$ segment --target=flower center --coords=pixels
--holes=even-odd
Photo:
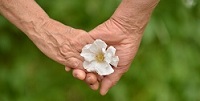
[[[102,53],[100,53],[96,55],[96,60],[99,62],[103,62],[104,60],[104,54]]]

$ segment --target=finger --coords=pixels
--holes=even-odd
[[[114,85],[112,80],[110,78],[106,77],[102,80],[101,84],[100,93],[102,95],[106,95],[106,94],[110,88]]]
[[[74,77],[80,79],[80,80],[84,80],[86,76],[86,73],[82,70],[78,69],[74,69],[72,74],[73,74]]]
[[[99,75],[98,76],[97,80],[100,82],[101,82],[104,77]]]
[[[71,69],[72,68],[66,67],[65,66],[65,71],[69,72]]]
[[[115,69],[115,72],[114,73],[103,78],[101,84],[100,93],[101,95],[105,95],[111,87],[115,85],[119,80],[125,71],[126,70],[119,69]]]
[[[94,83],[95,84],[90,85],[90,88],[93,90],[98,90],[99,86],[99,82],[98,81]]]
[[[79,69],[84,70],[83,65],[82,66],[83,62],[81,60],[74,57],[70,57],[72,58],[67,59],[65,63],[65,65],[74,69]]]
[[[92,85],[96,83],[97,81],[97,75],[96,75],[93,73],[87,73],[85,80],[87,84]]]

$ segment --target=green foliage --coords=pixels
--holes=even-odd
[[[97,91],[92,91],[84,82],[77,80],[72,77],[71,72],[68,73],[64,71],[64,66],[61,65],[51,60],[41,53],[31,41],[18,29],[4,18],[5,17],[0,16],[0,101],[200,101],[200,39],[200,0],[161,0],[154,12],[152,17],[147,27],[139,50],[130,69],[121,79],[117,85],[113,87],[107,95],[102,97]],[[67,25],[89,31],[90,30],[110,17],[120,2],[120,0],[51,0],[53,1],[45,0],[36,0],[49,15],[51,17]]]

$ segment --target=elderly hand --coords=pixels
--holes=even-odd
[[[82,66],[82,57],[80,56],[80,52],[82,48],[85,44],[91,43],[93,40],[90,36],[89,34],[82,30],[80,30],[74,29],[61,23],[50,18],[40,6],[33,0],[0,0],[0,13],[11,22],[24,32],[33,42],[43,53],[52,59],[70,68],[76,68],[83,69]]]
[[[40,25],[40,28],[34,28],[38,30],[34,30],[35,33],[33,34],[28,34],[28,35],[30,38],[41,51],[46,55],[52,59],[70,68],[76,68],[83,69],[82,66],[82,62],[83,60],[80,54],[81,51],[83,46],[86,44],[93,42],[93,40],[90,35],[86,32],[82,30],[74,29],[63,24],[57,21],[50,19]]]
[[[114,73],[111,74],[103,77],[96,75],[98,74],[92,73],[86,73],[86,75],[85,82],[89,84],[91,88],[95,90],[98,89],[99,84],[101,84],[100,93],[104,96],[110,88],[115,85],[124,73],[129,69],[130,65],[136,54],[145,28],[153,10],[159,1],[160,0],[148,0],[150,1],[142,0],[122,0],[122,2],[111,18],[91,31],[89,33],[91,37],[95,40],[96,39],[100,39],[104,41],[109,45],[113,46],[117,49],[116,54],[119,58],[119,63],[117,68],[114,68]],[[73,72],[74,75],[80,74],[84,74],[84,72],[80,70],[76,69]],[[81,76],[77,77],[80,78]]]
[[[119,56],[119,63],[117,68],[114,68],[114,73],[111,74],[103,77],[99,76],[94,73],[87,73],[88,77],[85,79],[88,84],[90,84],[90,87],[95,90],[96,88],[97,90],[99,82],[100,80],[101,86],[100,93],[103,95],[105,95],[110,88],[117,83],[117,82],[121,77],[129,68],[135,55],[137,51],[141,40],[143,29],[144,28],[140,29],[138,28],[134,29],[135,33],[130,33],[133,31],[129,31],[124,28],[123,27],[123,26],[115,20],[111,18],[112,19],[110,19],[93,30],[89,32],[89,33],[93,39],[100,39],[106,42],[107,44],[115,47],[117,51],[116,50],[116,55]],[[78,74],[82,72],[74,69],[74,74]],[[90,80],[86,80],[88,79],[89,76],[90,78]],[[97,79],[98,77],[99,79],[99,81],[98,82]]]
[[[88,33],[82,30],[78,30],[64,25],[54,20],[49,18],[48,16],[37,3],[33,0],[0,0],[0,13],[3,15],[11,22],[24,32],[34,43],[42,52],[52,59],[66,66],[66,70],[68,71],[73,67],[73,75],[78,78],[86,81],[86,83],[90,84],[90,87],[95,90],[98,89],[99,83],[101,83],[101,87],[100,92],[104,96],[110,88],[115,84],[128,69],[136,53],[139,46],[144,28],[147,23],[151,13],[159,0],[123,0],[118,8],[112,17],[107,21]],[[119,56],[119,62],[118,66],[113,73],[107,76],[101,77],[94,73],[89,73],[83,70],[82,63],[83,59],[80,55],[81,49],[87,44],[92,43],[96,39],[100,39],[104,41],[109,45],[114,46],[117,50],[116,55]]]

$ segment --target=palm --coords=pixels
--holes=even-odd
[[[104,76],[101,80],[101,88],[100,93],[103,95],[105,95],[108,90],[115,84],[117,83],[117,82],[121,77],[128,69],[136,53],[139,46],[142,35],[141,33],[143,30],[139,31],[137,31],[141,29],[136,28],[132,28],[135,30],[127,30],[118,23],[117,23],[113,20],[111,19],[100,25],[91,31],[90,30],[89,34],[85,34],[71,35],[75,38],[72,39],[76,40],[77,38],[77,41],[72,41],[76,43],[72,44],[72,46],[74,46],[80,51],[84,44],[88,43],[92,43],[93,40],[100,39],[106,42],[109,46],[113,46],[117,49],[116,54],[118,57],[119,55],[119,63],[117,68],[114,68],[115,72],[110,75],[106,76]],[[86,82],[91,85],[90,86],[90,87],[95,90],[99,88],[98,87],[99,83],[96,80],[96,76],[92,73],[86,73],[86,74],[78,69],[74,69],[73,71],[73,75],[80,75],[76,77],[82,80],[85,78]],[[88,77],[92,77],[93,79],[90,78],[89,82],[87,79]],[[140,32],[140,33],[130,33],[132,32]],[[81,38],[79,37],[77,36],[81,36]],[[83,43],[80,45],[81,42]],[[78,39],[83,39],[80,41],[81,40]],[[84,42],[83,40],[84,38]]]
[[[113,74],[106,76],[102,79],[101,93],[103,94],[119,80],[122,75],[123,74],[127,71],[136,53],[139,46],[142,35],[143,34],[133,33],[129,33],[129,31],[126,31],[117,24],[119,23],[115,23],[113,20],[109,20],[107,21],[96,28],[90,32],[89,33],[93,39],[100,39],[104,41],[109,45],[111,45],[115,47],[117,49],[116,54],[118,57],[119,55],[119,63],[117,68],[114,68],[115,72]]]

